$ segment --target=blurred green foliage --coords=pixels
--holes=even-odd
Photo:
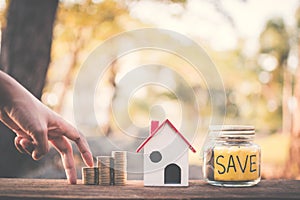
[[[289,40],[293,33],[289,32],[281,18],[274,18],[266,22],[264,29],[260,35],[258,52],[250,58],[243,52],[244,44],[243,38],[239,38],[239,43],[236,50],[216,51],[206,44],[205,48],[215,63],[223,79],[227,97],[227,111],[225,123],[242,124],[254,124],[261,132],[272,133],[282,130],[283,109],[289,109],[283,107],[282,95],[285,87],[292,87],[293,80],[285,83],[284,72],[289,73],[286,66],[290,48]],[[91,51],[104,40],[123,31],[149,26],[131,16],[127,1],[115,1],[111,0],[95,1],[87,0],[76,3],[69,3],[63,0],[60,4],[54,31],[54,40],[52,50],[52,64],[48,74],[48,82],[43,101],[54,109],[60,105],[65,106],[69,103],[64,94],[72,88],[72,84],[82,63]],[[177,64],[166,55],[156,59],[166,64],[178,72],[185,75],[186,79],[190,82],[195,91],[204,97],[200,102],[201,110],[199,114],[203,119],[209,118],[211,114],[210,100],[207,89],[204,84],[205,78],[194,77],[190,66]],[[115,66],[116,71],[112,78],[111,73],[107,73],[103,86],[113,91],[118,87],[116,78],[127,69],[123,66]],[[140,115],[151,108],[150,97],[136,102],[131,108],[133,115]],[[154,98],[163,99],[171,102],[176,98],[173,94],[166,91],[154,93],[150,89],[147,94]],[[188,96],[179,84],[174,91],[184,96]],[[185,4],[185,1],[169,1],[170,4],[175,3]],[[51,101],[48,95],[56,96],[57,101]],[[189,109],[189,98],[184,103]],[[110,115],[108,122],[113,124],[113,120]],[[110,100],[119,95],[117,92]],[[146,57],[144,53],[139,57]],[[196,40],[201,43],[201,38]],[[105,112],[108,117],[110,112]]]

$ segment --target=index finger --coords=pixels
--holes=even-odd
[[[93,167],[94,163],[93,162],[93,157],[88,144],[84,136],[78,131],[77,132],[79,137],[74,140],[73,140],[76,144],[81,154],[81,155],[85,162],[85,164],[91,167]],[[68,137],[67,134],[66,136]]]
[[[84,136],[76,129],[70,124],[63,119],[59,117],[56,121],[56,125],[62,133],[62,135],[75,142],[79,150],[84,161],[87,166],[93,167],[94,164],[93,161],[92,153],[91,152],[88,144]]]

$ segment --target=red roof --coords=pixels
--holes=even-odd
[[[168,119],[166,119],[150,136],[140,145],[136,151],[136,152],[140,152],[140,151],[151,139],[165,124],[168,124],[174,131],[176,133],[181,137],[184,142],[188,145],[190,150],[195,153],[196,151],[188,141],[175,127]]]

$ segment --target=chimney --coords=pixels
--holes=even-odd
[[[152,120],[151,122],[150,129],[150,134],[151,136],[153,132],[157,129],[159,125],[159,121]]]

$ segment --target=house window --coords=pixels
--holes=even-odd
[[[152,162],[157,163],[161,161],[162,157],[161,153],[158,151],[153,151],[150,155],[150,159]]]

